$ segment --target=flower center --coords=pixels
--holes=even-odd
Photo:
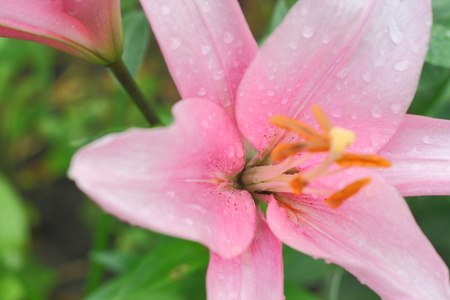
[[[377,155],[363,155],[345,152],[350,145],[355,141],[355,135],[352,131],[339,127],[333,127],[324,113],[319,106],[315,105],[311,109],[323,133],[322,135],[314,128],[300,121],[280,116],[274,116],[269,121],[276,126],[295,133],[301,138],[298,142],[279,144],[271,152],[272,165],[246,167],[241,176],[241,182],[245,189],[254,194],[266,194],[291,193],[296,195],[305,194],[322,194],[327,196],[325,203],[331,207],[336,208],[370,182],[370,178],[363,178],[352,183],[337,191],[320,190],[309,187],[312,182],[319,178],[338,173],[351,167],[391,167],[391,162]],[[303,172],[301,166],[314,156],[320,153],[326,153],[325,158],[313,168]]]

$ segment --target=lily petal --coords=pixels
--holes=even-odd
[[[392,167],[380,170],[380,173],[392,184],[396,187],[403,196],[438,195],[450,195],[450,121],[419,116],[411,115],[406,116],[399,129],[390,141],[380,150],[378,154],[392,162]]]
[[[207,291],[209,300],[243,300],[247,299],[270,300],[284,299],[283,288],[283,273],[282,244],[273,234],[270,230],[261,212],[258,221],[254,239],[249,248],[239,256],[231,259],[224,259],[212,252],[207,274]]]
[[[247,67],[257,52],[257,44],[253,38],[237,1],[233,0],[210,1],[196,0],[191,1],[177,0],[140,0],[146,13],[172,76],[177,86],[182,98],[199,97],[211,100],[225,108],[230,114],[234,115],[234,106],[237,88]]]
[[[355,131],[357,139],[351,150],[373,153],[385,144],[398,127],[414,95],[427,48],[431,23],[431,1],[415,0],[410,1],[340,0],[302,0],[295,5],[277,29],[266,41],[245,75],[239,88],[236,109],[236,118],[243,134],[258,150],[271,149],[281,139],[280,132],[267,122],[268,117],[275,115],[297,118],[309,124],[314,124],[310,106],[315,103],[324,110],[333,124]]]
[[[371,183],[336,209],[329,208],[319,197],[297,198],[299,210],[296,214],[278,206],[275,200],[269,203],[267,214],[268,223],[273,233],[285,243],[297,250],[317,258],[323,258],[328,262],[339,264],[355,275],[362,283],[366,284],[384,299],[415,299],[449,299],[450,295],[448,271],[447,267],[417,225],[405,201],[391,185],[375,172],[363,172],[359,170],[346,173],[346,182],[342,182],[343,176],[328,177],[325,183],[338,185],[339,177],[342,184],[347,184],[362,177],[371,177]]]
[[[212,251],[226,258],[233,257],[242,253],[252,241],[255,229],[256,213],[254,201],[247,191],[233,189],[218,181],[241,171],[244,164],[244,153],[241,137],[229,115],[216,104],[200,99],[188,99],[180,102],[174,106],[175,123],[168,128],[146,129],[133,129],[122,133],[109,135],[83,148],[74,156],[69,172],[70,177],[74,179],[79,187],[105,210],[123,220],[148,229],[199,242],[207,246]]]
[[[1,0],[0,5],[0,36],[27,40],[47,45],[69,53],[91,62],[105,65],[116,61],[120,58],[123,48],[120,9],[120,0],[86,0],[82,1],[70,0],[37,0],[33,1],[23,0]]]

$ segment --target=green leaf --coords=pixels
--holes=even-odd
[[[8,267],[13,268],[17,268],[20,266],[22,258],[22,254],[28,238],[28,224],[25,209],[22,203],[22,199],[3,175],[0,173],[0,260]]]
[[[190,275],[205,269],[209,258],[208,251],[201,245],[191,242],[174,239],[164,243],[155,249],[145,257],[142,260],[133,270],[122,275],[108,282],[88,296],[85,300],[126,300],[131,299],[135,300],[168,299],[186,299],[186,290],[192,289],[193,293],[198,293],[198,286],[202,284],[198,282],[194,283],[189,283],[194,277]],[[188,299],[203,299],[205,295],[199,296],[198,295]],[[196,277],[201,279],[204,285],[204,273]]]
[[[426,59],[426,61],[432,64],[443,67],[450,68],[450,25],[445,26],[437,23],[433,25],[432,29],[431,38],[429,49]]]
[[[136,76],[150,42],[150,37],[151,31],[146,16],[142,10],[130,10],[123,17],[124,41],[124,52],[122,58],[130,72],[134,76]]]
[[[19,300],[24,299],[25,293],[24,287],[21,283],[16,277],[11,274],[6,274],[8,275],[1,275],[0,278],[0,299],[5,300]]]

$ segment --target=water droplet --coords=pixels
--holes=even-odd
[[[266,94],[269,96],[274,96],[275,94],[276,93],[272,90],[268,90]]]
[[[261,82],[259,85],[258,83],[257,89],[259,90],[263,90],[264,88],[264,86]]]
[[[328,36],[324,36],[322,39],[322,43],[324,44],[328,44],[330,40]]]
[[[357,117],[356,113],[352,113],[351,118],[351,119],[355,120]]]
[[[401,71],[406,71],[409,67],[411,63],[411,61],[409,60],[405,60],[401,61],[395,64],[394,68],[396,69],[394,70]]]
[[[389,34],[392,41],[393,42],[396,44],[400,44],[402,42],[404,35],[403,33],[398,26],[398,25],[394,19],[391,19],[389,23]]]
[[[171,10],[170,6],[166,5],[162,5],[160,8],[161,13],[164,15],[169,15],[171,11]]]
[[[174,198],[176,193],[173,191],[168,191],[164,194],[170,199],[173,199]]]
[[[236,43],[236,47],[241,47],[245,44],[244,43],[240,38]]]
[[[283,105],[287,104],[289,100],[289,98],[285,96],[281,99],[281,102],[279,102]]]
[[[235,67],[238,67],[240,65],[240,61],[238,60],[234,60],[232,64],[234,68]]]
[[[176,37],[172,37],[171,39],[170,37],[170,47],[172,50],[176,50],[180,47],[182,42],[181,39],[180,39]]]
[[[335,87],[336,87],[337,90],[341,90],[342,88],[342,84],[341,83],[337,83]]]
[[[391,110],[394,114],[398,114],[401,110],[402,106],[398,103],[395,103],[391,104]]]
[[[68,14],[69,14],[73,16],[76,16],[74,15],[78,14],[79,11],[77,10],[69,9],[67,10]]]
[[[189,225],[193,225],[193,220],[189,218],[184,219],[184,221]]]
[[[197,95],[200,96],[204,96],[206,93],[207,92],[205,88],[201,87],[197,90]]]
[[[216,72],[213,75],[213,79],[218,80],[222,79],[223,77],[224,79],[225,74],[223,70],[220,70]]]
[[[223,37],[223,41],[228,44],[232,42],[234,39],[234,38],[233,34],[227,31],[225,33],[224,31]]]
[[[290,42],[289,43],[289,47],[294,50],[298,48],[298,44],[296,42],[292,41]]]
[[[349,74],[350,70],[348,68],[344,67],[337,73],[336,72],[336,77],[340,78],[344,78]]]
[[[331,115],[335,118],[340,118],[342,115],[342,111],[338,109],[333,110],[331,111]]]
[[[428,144],[434,144],[436,141],[436,139],[432,137],[425,135],[422,139],[423,143]]]
[[[368,71],[364,71],[362,75],[363,80],[366,82],[370,82],[371,80],[371,76],[369,72]]]
[[[381,118],[382,116],[381,109],[377,107],[373,107],[375,108],[372,108],[371,112],[373,117],[376,118]]]
[[[210,2],[209,4],[208,0],[201,0],[200,2],[201,8],[202,8],[204,12],[209,12],[211,8],[210,6]]]
[[[235,155],[235,149],[234,145],[229,145],[227,149],[227,158],[233,158]]]
[[[302,34],[303,37],[307,38],[311,38],[314,34],[314,32],[312,28],[307,26],[306,25],[303,29]]]
[[[211,47],[207,45],[202,45],[200,46],[201,50],[201,54],[204,55],[208,54],[211,50]]]

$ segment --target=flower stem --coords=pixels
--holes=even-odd
[[[161,123],[159,117],[155,114],[153,109],[144,96],[138,87],[135,81],[126,66],[122,59],[109,65],[108,66],[111,71],[133,101],[139,109],[146,119],[151,126],[156,124]]]
[[[329,296],[329,300],[338,300],[339,296],[339,292],[342,279],[344,273],[344,269],[340,267],[336,266],[336,268],[333,273],[331,283]]]

